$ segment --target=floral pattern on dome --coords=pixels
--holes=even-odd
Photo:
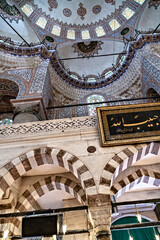
[[[96,54],[98,54],[98,51],[102,49],[101,46],[104,43],[101,41],[86,41],[88,42],[83,42],[75,43],[72,47],[74,48],[74,52],[77,52],[78,54],[78,56],[88,57],[93,56]]]
[[[92,8],[92,12],[95,14],[99,14],[101,11],[101,6],[99,5],[97,5]]]
[[[111,3],[109,4],[115,5],[115,0],[105,0],[106,3]]]
[[[155,7],[156,10],[160,4],[160,1],[158,0],[150,0],[148,4],[148,6],[149,8],[154,7]]]
[[[72,11],[68,8],[64,8],[66,9],[63,9],[63,15],[66,17],[70,17],[72,15]]]
[[[58,3],[57,0],[48,0],[49,7],[49,11],[52,11],[53,9],[58,7]]]
[[[62,39],[79,40],[77,41],[84,40],[94,39],[97,37],[111,37],[112,32],[114,31],[118,32],[118,30],[124,28],[125,23],[130,20],[127,13],[127,19],[122,14],[123,10],[127,7],[131,9],[136,13],[143,7],[142,4],[137,4],[137,1],[144,1],[142,0],[137,0],[125,1],[121,0],[116,3],[116,7],[113,5],[114,1],[110,0],[106,0],[107,5],[104,0],[103,8],[101,3],[97,4],[96,0],[91,1],[89,0],[80,0],[75,1],[73,6],[71,1],[64,0],[60,1],[56,0],[48,0],[46,3],[43,1],[33,0],[26,3],[25,0],[16,0],[17,5],[22,9],[23,6],[27,4],[32,6],[34,12],[29,16],[29,20],[35,24],[37,19],[42,16],[46,17],[47,23],[45,29],[45,34],[49,36],[49,32],[54,34],[52,31],[53,26],[56,25],[61,29],[60,34],[55,34],[58,38],[56,39]],[[52,11],[49,10],[48,1],[50,1],[50,4],[56,1],[58,3],[58,7],[55,10],[51,5]],[[100,6],[101,10],[99,14],[95,14],[92,10],[95,6]],[[37,28],[41,35],[41,29]],[[134,26],[134,21],[130,25]],[[64,14],[62,13],[65,8]]]
[[[87,12],[86,8],[84,8],[82,2],[81,4],[80,2],[79,7],[77,10],[77,14],[82,18],[80,19],[84,20],[84,16],[88,13]]]

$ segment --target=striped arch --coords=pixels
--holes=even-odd
[[[51,177],[46,177],[42,180],[38,181],[28,188],[28,187],[25,189],[21,196],[19,196],[16,207],[16,210],[21,212],[23,211],[27,211],[33,209],[37,210],[35,207],[37,203],[37,200],[45,194],[51,191],[57,190],[61,190],[66,192],[72,195],[82,204],[86,204],[86,196],[85,192],[79,184],[68,178],[66,178],[59,176],[49,176]]]
[[[23,154],[8,163],[0,169],[0,197],[4,196],[3,195],[7,190],[13,183],[27,172],[36,167],[41,166],[46,164],[50,164],[55,166],[59,166],[64,168],[73,173],[73,174],[80,182],[82,186],[82,187],[86,189],[86,192],[88,192],[90,188],[97,193],[96,190],[95,183],[93,178],[87,167],[75,156],[61,149],[57,149],[46,147],[42,147],[44,148],[39,148]]]
[[[149,144],[138,145],[130,146],[124,149],[119,153],[114,155],[110,160],[105,166],[102,172],[102,174],[100,180],[100,187],[103,189],[107,187],[109,190],[110,188],[110,187],[116,178],[120,174],[126,169],[131,166],[136,162],[138,161],[150,153],[156,155],[160,155],[160,144],[155,142],[153,142]]]
[[[151,182],[152,185],[156,186],[160,186],[160,173],[158,173],[154,171],[150,171],[141,168],[136,170],[132,173],[120,180],[111,187],[111,194],[116,194],[116,197],[118,197],[137,184],[141,182],[147,183]]]
[[[9,237],[14,235],[18,235],[19,233],[19,228],[21,223],[20,219],[16,218],[8,218],[2,219],[1,217],[0,222],[0,232],[4,232],[4,231],[6,228],[7,225],[9,229]]]
[[[125,159],[127,159],[131,157],[137,152],[143,149],[141,145],[136,145],[134,146],[129,146],[117,154],[114,155],[108,162],[105,166],[102,172],[100,180],[100,186],[99,186],[101,193],[107,188],[109,192],[110,189],[111,183],[111,181],[113,176],[117,168],[122,164]]]
[[[112,182],[114,182],[114,181],[119,174],[120,174],[126,169],[132,166],[132,165],[140,160],[148,154],[150,153],[151,154],[156,155],[160,155],[160,143],[153,142],[149,144],[148,144],[141,149],[137,151],[137,152],[126,159],[116,168],[116,170],[113,175]]]
[[[12,192],[10,188],[8,188],[6,192],[3,194],[1,199],[0,200],[0,210],[9,209],[10,209],[15,206],[15,203],[14,198]]]

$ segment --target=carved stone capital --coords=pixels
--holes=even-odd
[[[111,240],[111,236],[110,231],[104,230],[106,231],[100,231],[96,233],[96,239],[99,240]]]
[[[96,239],[103,240],[109,240],[110,238],[111,215],[111,204],[110,195],[102,194],[98,194],[96,195],[88,196],[88,200],[89,212],[90,220],[92,224],[94,231],[94,232]]]
[[[25,99],[17,100],[17,99],[11,101],[14,108],[14,123],[31,122],[43,120],[47,119],[45,109],[43,105],[43,103],[41,99]]]
[[[89,208],[95,207],[104,206],[110,205],[111,200],[110,199],[110,195],[102,194],[99,194],[95,195],[89,195],[88,198],[88,204]]]

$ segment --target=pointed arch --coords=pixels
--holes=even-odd
[[[118,153],[113,156],[107,163],[104,167],[101,175],[100,180],[99,186],[101,190],[101,191],[105,191],[105,188],[107,188],[109,192],[111,184],[111,182],[115,172],[117,171],[117,169],[123,162],[124,161],[132,156],[137,152],[142,149],[142,146],[140,145],[137,145],[133,146],[128,146]]]
[[[0,170],[0,198],[14,182],[21,177],[27,172],[36,167],[46,165],[44,164],[49,164],[55,166],[59,166],[64,168],[73,174],[80,182],[82,186],[82,188],[86,189],[86,192],[88,192],[90,188],[97,193],[95,183],[93,178],[91,174],[86,165],[77,158],[77,157],[62,149],[59,149],[47,147],[41,147],[43,148],[38,148],[28,152],[20,155],[20,156],[4,165]]]
[[[19,197],[17,202],[16,209],[17,210],[21,212],[23,211],[27,211],[34,207],[34,203],[36,203],[39,198],[51,191],[57,190],[61,190],[72,195],[82,204],[84,205],[86,202],[86,195],[84,190],[81,186],[71,179],[60,176],[48,176],[41,179],[42,180],[36,182],[28,188],[24,189],[23,193]]]
[[[140,168],[136,170],[122,179],[120,180],[111,187],[111,194],[116,194],[116,198],[120,196],[126,192],[128,190],[134,187],[135,185],[141,183],[139,182],[150,183],[154,186],[160,186],[160,173],[153,171],[149,171],[145,169]]]
[[[107,188],[109,192],[109,190],[116,178],[120,174],[126,169],[132,166],[133,164],[141,159],[150,153],[156,155],[160,155],[160,143],[153,142],[149,144],[148,144],[129,146],[117,154],[114,155],[104,167],[104,168],[101,175],[100,182],[99,187],[100,185],[101,192],[106,190]]]
[[[150,153],[151,154],[156,155],[160,155],[160,143],[153,142],[149,144],[147,144],[142,148],[140,149],[135,153],[123,161],[116,169],[116,170],[113,175],[112,182],[114,181],[116,177],[120,174],[126,169],[129,167],[133,166],[132,165],[140,160],[148,154]]]

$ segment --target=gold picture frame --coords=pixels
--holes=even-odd
[[[156,141],[160,141],[160,103],[146,103],[142,104],[126,105],[103,107],[98,107],[97,110],[98,125],[100,134],[101,146],[110,146],[126,144],[130,144],[147,142]]]

